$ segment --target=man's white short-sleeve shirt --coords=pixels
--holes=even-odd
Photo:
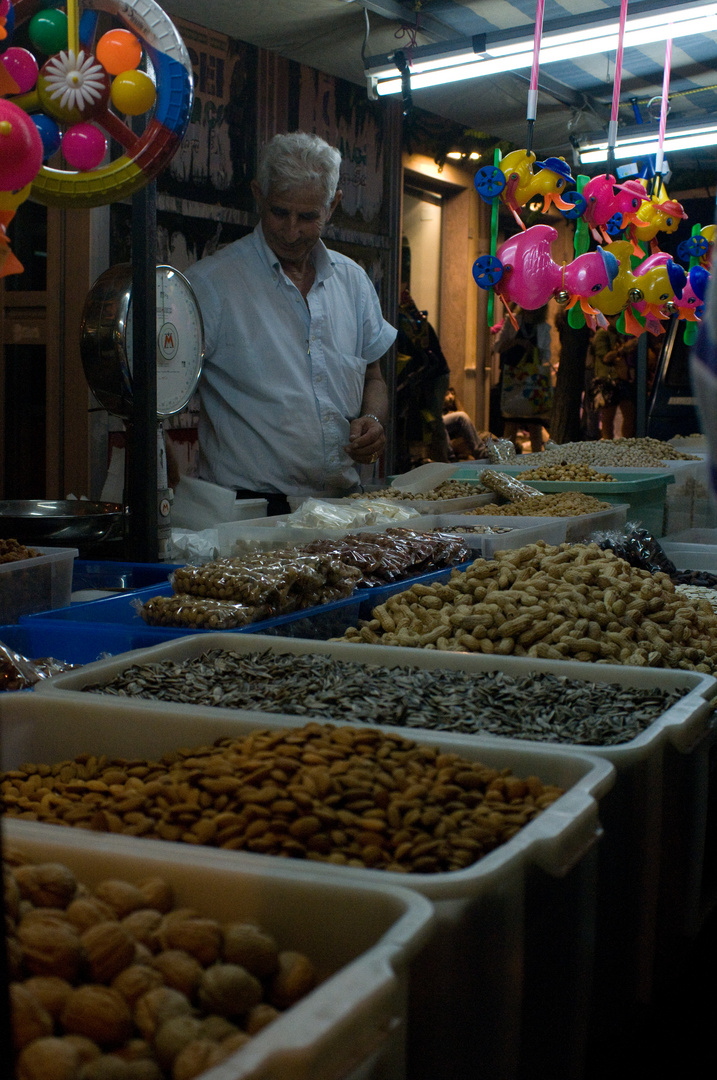
[[[317,243],[312,253],[316,276],[306,302],[265,241],[260,224],[254,232],[191,267],[186,273],[198,298],[205,324],[206,350],[200,388],[200,477],[226,487],[298,495],[340,494],[357,486],[359,477],[353,462],[343,450],[348,441],[350,421],[360,416],[366,367],[386,353],[397,332],[383,319],[376,291],[364,270],[354,261]]]

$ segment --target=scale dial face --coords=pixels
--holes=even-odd
[[[132,341],[132,269],[128,263],[110,268],[98,279],[87,298],[81,332],[81,354],[86,377],[95,396],[103,407],[114,414],[131,420],[134,405],[132,381],[133,352]],[[157,417],[162,419],[182,411],[188,404],[195,390],[201,373],[204,351],[204,333],[201,311],[189,281],[175,267],[159,265],[156,274],[156,327]]]

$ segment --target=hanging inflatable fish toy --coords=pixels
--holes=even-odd
[[[493,287],[510,312],[508,305],[515,303],[526,309],[533,310],[541,307],[554,297],[569,307],[579,300],[584,311],[595,314],[587,302],[590,297],[611,286],[619,268],[616,257],[602,249],[580,255],[570,263],[560,265],[552,258],[551,249],[559,234],[552,226],[539,224],[511,237],[498,248],[495,256],[484,256],[475,261],[472,274],[479,287],[486,289]]]
[[[699,322],[703,315],[706,292],[710,277],[710,272],[703,267],[698,265],[691,268],[687,273],[687,282],[680,296],[676,296],[674,301],[668,301],[665,306],[668,312],[676,311],[679,318],[691,322]]]
[[[626,332],[638,336],[646,330],[658,336],[664,332],[663,321],[669,319],[671,312],[667,306],[671,301],[675,303],[680,300],[687,282],[687,275],[683,268],[664,252],[658,252],[647,257],[634,270],[635,287],[630,296],[630,301],[625,314]],[[644,327],[634,316],[635,311],[646,319]]]
[[[642,252],[638,246],[638,241],[650,242],[652,252],[659,250],[656,239],[658,233],[662,232],[668,234],[674,233],[682,220],[686,220],[688,216],[681,204],[677,201],[658,196],[652,196],[641,205],[629,226],[627,234],[632,242],[635,254],[642,256]]]
[[[627,228],[633,221],[643,202],[647,201],[649,197],[639,181],[632,179],[619,184],[612,175],[601,174],[586,183],[580,195],[575,195],[575,212],[582,212],[582,218],[588,225],[594,238],[600,243],[610,241],[610,231],[618,232]]]
[[[519,210],[535,196],[543,197],[543,212],[547,212],[552,204],[562,211],[569,211],[573,204],[562,199],[561,195],[573,180],[569,166],[563,157],[550,157],[539,163],[534,153],[523,149],[514,151],[505,156],[498,165],[485,166],[477,172],[474,181],[477,192],[484,201],[491,203],[498,197],[508,206],[522,229],[526,228],[519,215]]]

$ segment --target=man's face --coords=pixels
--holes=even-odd
[[[308,184],[284,193],[277,193],[271,190],[266,198],[262,194],[255,181],[252,188],[258,203],[264,236],[269,246],[282,262],[300,263],[305,260],[319,239],[323,230],[340,199],[341,193],[337,192],[329,207],[325,205],[323,193],[316,185]]]

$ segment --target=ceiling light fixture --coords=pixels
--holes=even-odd
[[[702,147],[717,145],[717,122],[667,131],[664,141],[664,154],[687,149],[693,150]],[[647,131],[643,131],[619,137],[613,155],[618,162],[651,155],[657,153],[659,132],[657,126]],[[607,160],[608,139],[589,142],[579,142],[578,151],[582,164],[597,164]]]
[[[410,62],[411,90],[416,90],[446,83],[528,68],[532,65],[533,37],[510,38],[505,34],[495,33],[419,47],[412,51]],[[717,31],[717,2],[690,5],[664,4],[646,13],[628,19],[624,39],[624,48],[637,47],[666,39],[670,35],[674,38],[697,35]],[[551,31],[547,27],[543,34],[539,57],[539,65],[612,51],[618,46],[619,21],[607,19],[601,22],[582,23]],[[401,92],[401,80],[392,54],[367,59],[366,73],[370,96],[384,96]]]

